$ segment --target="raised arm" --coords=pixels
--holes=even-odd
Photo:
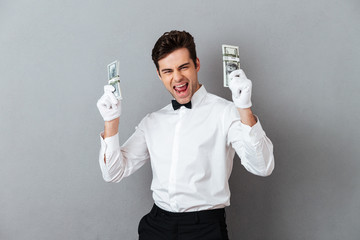
[[[97,106],[105,122],[104,132],[100,133],[100,138],[101,146],[99,156],[99,162],[103,177],[106,182],[120,182],[123,178],[128,176],[144,165],[149,158],[149,155],[143,131],[139,125],[135,132],[122,147],[120,147],[118,134],[119,118],[121,114],[121,100],[116,99],[113,93],[114,88],[107,84],[104,88],[104,95],[97,101]]]
[[[115,135],[118,133],[119,119],[119,118],[121,114],[121,98],[119,101],[112,92],[115,90],[113,86],[109,85],[105,85],[104,88],[104,93],[102,97],[98,100],[97,105],[99,111],[105,122],[104,131],[103,137],[104,139]],[[106,164],[106,156],[104,156],[104,161]]]
[[[252,106],[251,99],[252,83],[246,76],[243,70],[239,69],[231,73],[229,87],[232,92],[233,101],[241,118],[237,118],[233,108],[227,113],[231,122],[229,126],[228,137],[228,143],[230,143],[241,159],[242,164],[251,173],[261,176],[267,176],[271,174],[274,168],[274,164],[273,145],[269,138],[266,135],[258,119],[254,116],[250,107]]]

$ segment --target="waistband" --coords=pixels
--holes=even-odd
[[[164,210],[160,208],[155,204],[154,204],[150,212],[153,216],[159,216],[166,219],[170,221],[175,221],[179,223],[191,223],[208,222],[212,222],[217,220],[221,221],[225,221],[226,216],[225,209],[223,208],[207,210],[198,211],[190,212],[171,212]]]

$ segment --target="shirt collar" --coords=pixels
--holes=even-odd
[[[199,89],[195,92],[191,99],[192,107],[193,108],[197,107],[201,102],[204,98],[206,96],[207,92],[204,86],[205,85],[201,85]]]

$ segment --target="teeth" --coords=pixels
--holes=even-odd
[[[176,88],[185,86],[186,84],[186,83],[182,85],[175,86]]]

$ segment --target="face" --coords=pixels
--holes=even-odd
[[[193,61],[190,57],[190,52],[186,48],[182,48],[174,51],[168,55],[164,58],[158,61],[159,66],[158,75],[160,79],[163,83],[166,88],[170,93],[180,104],[184,104],[190,101],[193,95],[200,87],[200,85],[197,78],[197,74],[200,69],[200,64],[199,59],[196,60],[197,66],[196,68]]]

